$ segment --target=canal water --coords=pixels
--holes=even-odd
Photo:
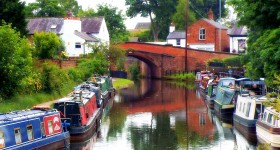
[[[221,121],[208,109],[203,99],[193,85],[185,85],[181,83],[174,83],[165,81],[153,80],[142,80],[130,87],[118,91],[115,97],[106,108],[103,113],[102,125],[99,132],[94,134],[92,138],[86,141],[78,143],[71,143],[71,149],[104,150],[177,150],[193,149],[196,150],[211,149],[216,150],[257,149],[257,143],[247,141],[233,126],[231,123],[226,123]]]

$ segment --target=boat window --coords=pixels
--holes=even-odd
[[[53,126],[52,121],[48,121],[48,128],[49,134],[53,134]]]
[[[45,136],[45,133],[44,122],[40,122],[42,123],[40,124],[42,136]]]
[[[245,113],[245,107],[246,103],[244,103],[243,106],[242,112]]]
[[[240,102],[239,112],[240,111],[241,113],[242,103],[243,102]]]
[[[21,135],[20,128],[15,128],[14,131],[15,138],[16,144],[20,144],[22,142]]]
[[[31,140],[33,140],[33,130],[32,125],[27,125],[27,134],[29,142]]]
[[[265,112],[263,116],[263,119],[262,120],[266,122],[267,114],[267,112]]]
[[[246,117],[249,117],[250,107],[251,107],[251,103],[249,102],[247,105],[246,113]]]
[[[4,132],[2,131],[0,131],[0,149],[5,147],[5,145]]]
[[[267,122],[271,124],[272,124],[273,115],[272,114],[268,114]]]
[[[255,110],[256,108],[255,113],[254,119],[258,119],[259,115],[261,112],[261,106],[263,105],[259,104],[256,104],[256,106]]]

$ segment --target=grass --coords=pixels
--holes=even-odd
[[[181,80],[188,81],[194,81],[195,79],[195,75],[192,73],[183,73],[185,74],[180,73],[178,74],[173,74],[165,76],[164,77],[165,79],[172,80],[180,80],[183,81]]]
[[[126,87],[132,84],[134,84],[134,82],[130,80],[121,78],[114,78],[113,81],[113,85],[115,89],[118,89]]]
[[[73,83],[71,83],[64,87],[64,88],[61,93],[37,93],[30,95],[18,95],[4,101],[1,101],[0,104],[1,105],[0,110],[1,113],[18,110],[29,109],[36,105],[46,102],[61,98],[63,97],[73,90],[73,87],[77,84]]]

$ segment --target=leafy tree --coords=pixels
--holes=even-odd
[[[74,12],[73,13],[75,16],[81,8],[81,6],[78,6],[78,2],[75,0],[35,0],[37,1],[33,3],[29,3],[26,7],[26,9],[25,13],[27,17],[61,17],[65,16],[68,11]]]
[[[162,37],[166,38],[168,33],[170,22],[171,24],[171,16],[175,13],[176,9],[177,1],[179,0],[143,0],[145,1],[139,0],[126,0],[126,5],[128,5],[127,15],[130,17],[134,17],[139,14],[143,17],[145,17],[149,16],[151,22],[152,32],[153,30],[154,41],[158,41],[158,38],[161,31],[162,33],[161,37]]]
[[[35,32],[34,34],[33,41],[34,39],[35,50],[34,55],[38,57],[43,59],[50,58],[55,58],[55,56],[59,55],[65,49],[64,45],[62,41],[55,33],[49,32]]]
[[[32,49],[27,39],[21,38],[20,39],[20,34],[13,29],[11,25],[5,25],[1,26],[0,27],[0,73],[1,71],[0,78],[1,78],[0,83],[0,97],[4,98],[9,97],[15,94],[24,83],[28,77],[32,74],[32,57],[31,53]]]
[[[27,34],[27,30],[26,29],[27,23],[25,20],[24,10],[25,2],[21,2],[20,0],[1,0],[0,3],[0,26],[5,24],[5,23],[1,21],[3,20],[7,23],[11,23],[12,27],[15,27],[17,31],[19,31],[20,32],[22,36]]]
[[[176,12],[172,17],[172,22],[175,24],[176,28],[176,29],[181,30],[185,30],[186,26],[186,0],[179,0],[178,5],[176,7]],[[188,24],[191,24],[196,21],[196,17],[194,12],[190,9],[188,11]]]
[[[95,13],[94,9],[90,8],[86,10],[80,9],[77,15],[79,17],[92,17],[96,16],[96,11]]]
[[[190,25],[196,21],[202,18],[208,18],[208,13],[210,8],[212,9],[214,17],[214,20],[218,20],[220,11],[219,8],[219,0],[189,0],[188,19],[188,25]],[[185,30],[186,16],[186,1],[184,0],[179,0],[178,4],[176,7],[176,12],[172,17],[172,21],[175,25],[177,30],[178,29],[181,30]],[[225,1],[223,0],[221,2],[221,17],[225,17],[227,15],[227,11],[225,7]]]
[[[124,17],[121,13],[121,11],[117,11],[117,8],[109,5],[99,5],[96,13],[93,9],[89,9],[85,11],[81,10],[79,11],[78,16],[81,17],[89,17],[104,16],[109,33],[111,42],[117,42],[128,41],[128,37],[129,33],[126,30],[126,28],[124,22]]]
[[[248,46],[247,53],[247,58],[246,72],[248,76],[254,78],[265,77],[268,84],[272,84],[274,79],[274,75],[275,73],[279,74],[279,72],[273,69],[279,68],[279,55],[280,51],[276,47],[280,41],[276,38],[279,37],[279,30],[278,30],[280,23],[279,10],[280,6],[278,1],[264,1],[258,0],[254,1],[248,0],[229,0],[228,4],[234,7],[238,17],[238,24],[247,26],[250,30],[249,39],[247,42]]]

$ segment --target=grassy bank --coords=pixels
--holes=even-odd
[[[31,108],[36,105],[46,102],[55,100],[65,96],[66,95],[72,91],[74,86],[75,86],[75,83],[70,83],[62,89],[60,93],[49,93],[41,92],[30,95],[18,95],[11,98],[7,100],[0,102],[1,107],[0,108],[0,113],[8,112],[10,111],[27,109]]]
[[[132,84],[134,84],[134,82],[130,80],[121,78],[114,78],[113,81],[113,85],[115,89],[120,89],[128,86]]]
[[[60,93],[46,93],[40,92],[42,93],[37,93],[30,95],[21,95],[15,96],[7,100],[0,102],[1,107],[0,108],[0,113],[3,113],[11,111],[20,110],[29,109],[36,105],[51,101],[61,98],[65,96],[73,90],[73,87],[77,85],[78,84],[72,83],[71,84],[67,84],[64,88]],[[117,89],[123,88],[133,84],[133,81],[127,79],[115,78],[113,80],[113,86]]]
[[[177,74],[173,74],[164,76],[163,78],[169,80],[179,80],[183,81],[192,82],[195,80],[195,76],[194,73],[179,73]]]

